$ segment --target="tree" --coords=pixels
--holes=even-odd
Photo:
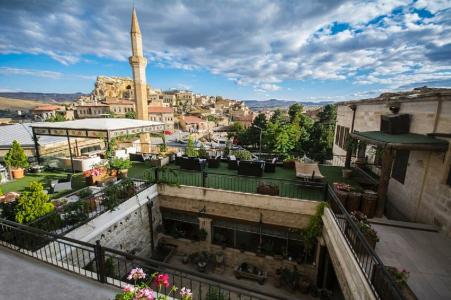
[[[198,152],[195,150],[194,141],[192,137],[190,136],[188,139],[186,150],[186,155],[189,157],[196,157],[198,156]]]
[[[6,164],[9,168],[15,168],[13,169],[21,168],[25,168],[29,166],[28,160],[22,147],[16,140],[14,140],[10,149],[6,155],[5,154],[4,160]]]
[[[49,195],[45,193],[42,184],[36,181],[32,182],[20,196],[18,200],[17,208],[17,212],[15,218],[18,223],[28,223],[49,213],[54,210],[54,206],[49,200]]]
[[[136,119],[136,112],[134,111],[129,111],[125,114],[125,118],[132,119]]]
[[[202,143],[198,151],[198,156],[202,158],[208,158],[208,153],[203,144]]]
[[[275,123],[284,121],[283,120],[283,115],[281,110],[280,109],[276,109],[270,119],[270,122]]]
[[[66,121],[66,119],[63,113],[55,113],[55,115],[51,116],[46,119],[46,122],[59,122]]]
[[[303,110],[303,105],[299,103],[295,103],[289,107],[288,114],[290,118],[290,122],[293,123],[294,120],[302,114]]]

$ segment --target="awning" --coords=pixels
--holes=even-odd
[[[431,136],[413,133],[401,134],[388,134],[380,131],[356,132],[350,133],[351,137],[369,144],[373,144],[384,148],[389,147],[387,148],[406,150],[433,151],[448,151],[448,141],[435,138]]]
[[[57,136],[71,137],[92,138],[106,138],[110,139],[119,136],[136,134],[140,133],[161,132],[164,130],[164,123],[159,122],[130,119],[108,118],[98,118],[94,119],[81,119],[69,121],[57,122],[32,123],[31,126],[34,134],[38,135]]]

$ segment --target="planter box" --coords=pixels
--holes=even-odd
[[[162,157],[164,158],[156,159],[151,159],[150,161],[150,165],[153,167],[161,167],[166,165],[169,164],[170,159],[168,158],[170,157]]]
[[[359,211],[360,207],[361,199],[362,194],[358,192],[349,192],[348,195],[346,204],[346,208],[349,213],[353,212],[354,211]]]
[[[378,198],[378,196],[376,192],[369,190],[365,190],[362,196],[361,205],[361,212],[365,214],[368,218],[373,218],[375,214]]]

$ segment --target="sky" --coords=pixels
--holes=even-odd
[[[205,95],[219,95],[234,99],[251,99],[262,100],[271,98],[302,101],[339,101],[372,97],[388,91],[409,90],[418,86],[451,87],[451,0],[389,1],[385,0],[363,1],[322,0],[302,1],[237,0],[225,1],[76,0],[0,0],[0,92],[53,92],[57,93],[92,92],[97,75],[132,77],[128,59],[131,53],[130,34],[131,8],[136,7],[143,38],[144,54],[148,58],[147,81],[152,87],[162,89],[188,89]]]

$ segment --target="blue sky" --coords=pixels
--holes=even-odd
[[[272,98],[309,101],[358,99],[374,96],[386,91],[405,90],[422,85],[445,87],[451,87],[451,1],[389,1],[385,0],[365,1],[265,1],[153,1],[135,0],[144,42],[145,53],[149,61],[147,71],[148,81],[153,87],[163,89],[189,89],[206,95],[218,95],[238,99],[267,99]],[[80,1],[71,0],[54,1],[0,0],[0,91],[59,92],[91,92],[97,75],[118,76],[132,76],[128,61],[130,53],[129,26],[132,1],[116,0]]]

